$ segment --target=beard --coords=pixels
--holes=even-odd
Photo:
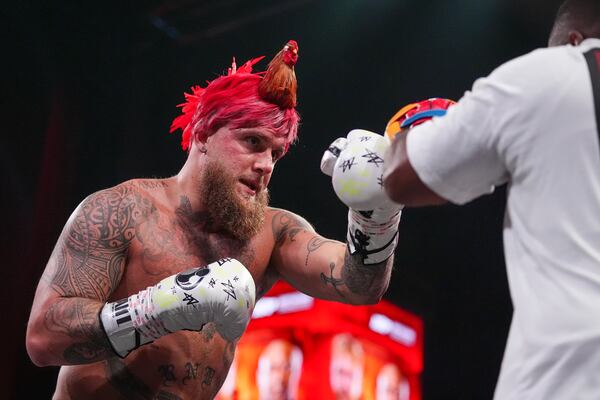
[[[238,181],[227,169],[223,164],[217,161],[210,161],[206,166],[201,177],[200,196],[207,209],[208,219],[212,225],[217,226],[229,234],[234,238],[241,241],[247,241],[257,234],[263,226],[265,217],[265,211],[269,203],[269,194],[266,188],[247,199],[242,199],[237,188]]]

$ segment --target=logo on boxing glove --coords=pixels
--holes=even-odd
[[[210,273],[210,269],[207,267],[196,267],[180,273],[176,275],[175,282],[178,286],[184,290],[188,291],[194,289],[200,284],[204,277]]]

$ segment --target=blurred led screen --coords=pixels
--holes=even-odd
[[[417,400],[421,400],[420,376],[423,365],[423,323],[419,318],[386,301],[370,306],[354,306],[314,299],[295,290],[283,282],[279,282],[271,291],[256,304],[252,320],[247,331],[241,339],[227,379],[216,400],[255,400],[312,399]]]

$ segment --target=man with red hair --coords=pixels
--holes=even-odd
[[[114,398],[145,399],[213,398],[227,375],[237,342],[249,321],[255,302],[279,279],[284,279],[300,290],[315,297],[354,304],[377,303],[388,286],[401,208],[380,201],[381,180],[372,179],[351,193],[368,200],[364,190],[376,192],[366,210],[349,212],[348,245],[321,237],[304,219],[289,211],[269,207],[267,187],[275,165],[296,138],[299,117],[296,111],[296,83],[294,71],[298,48],[291,40],[269,65],[266,74],[253,74],[252,67],[258,60],[251,61],[208,84],[206,88],[194,87],[172,129],[183,129],[182,147],[189,152],[187,160],[177,175],[166,179],[134,179],[90,195],[73,212],[56,244],[37,289],[27,330],[27,348],[32,361],[38,366],[61,365],[54,399],[105,399]],[[338,167],[345,179],[355,171],[380,170],[379,154],[364,137],[369,156]]]

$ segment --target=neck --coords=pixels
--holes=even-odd
[[[217,221],[210,217],[208,210],[209,204],[206,204],[206,197],[202,192],[205,188],[201,187],[202,183],[202,175],[207,167],[206,162],[206,156],[199,151],[198,147],[193,141],[187,159],[183,166],[175,178],[177,188],[172,200],[178,215],[182,221],[186,221],[187,228],[191,231],[196,231],[199,229],[207,233],[218,233],[222,232],[222,228]]]
[[[189,201],[193,211],[196,212],[202,212],[206,210],[206,206],[203,202],[200,194],[200,190],[199,186],[201,181],[201,176],[205,167],[204,162],[204,157],[193,143],[186,161],[181,169],[175,178],[177,186],[176,197],[174,200],[179,205],[182,196],[185,196]]]

